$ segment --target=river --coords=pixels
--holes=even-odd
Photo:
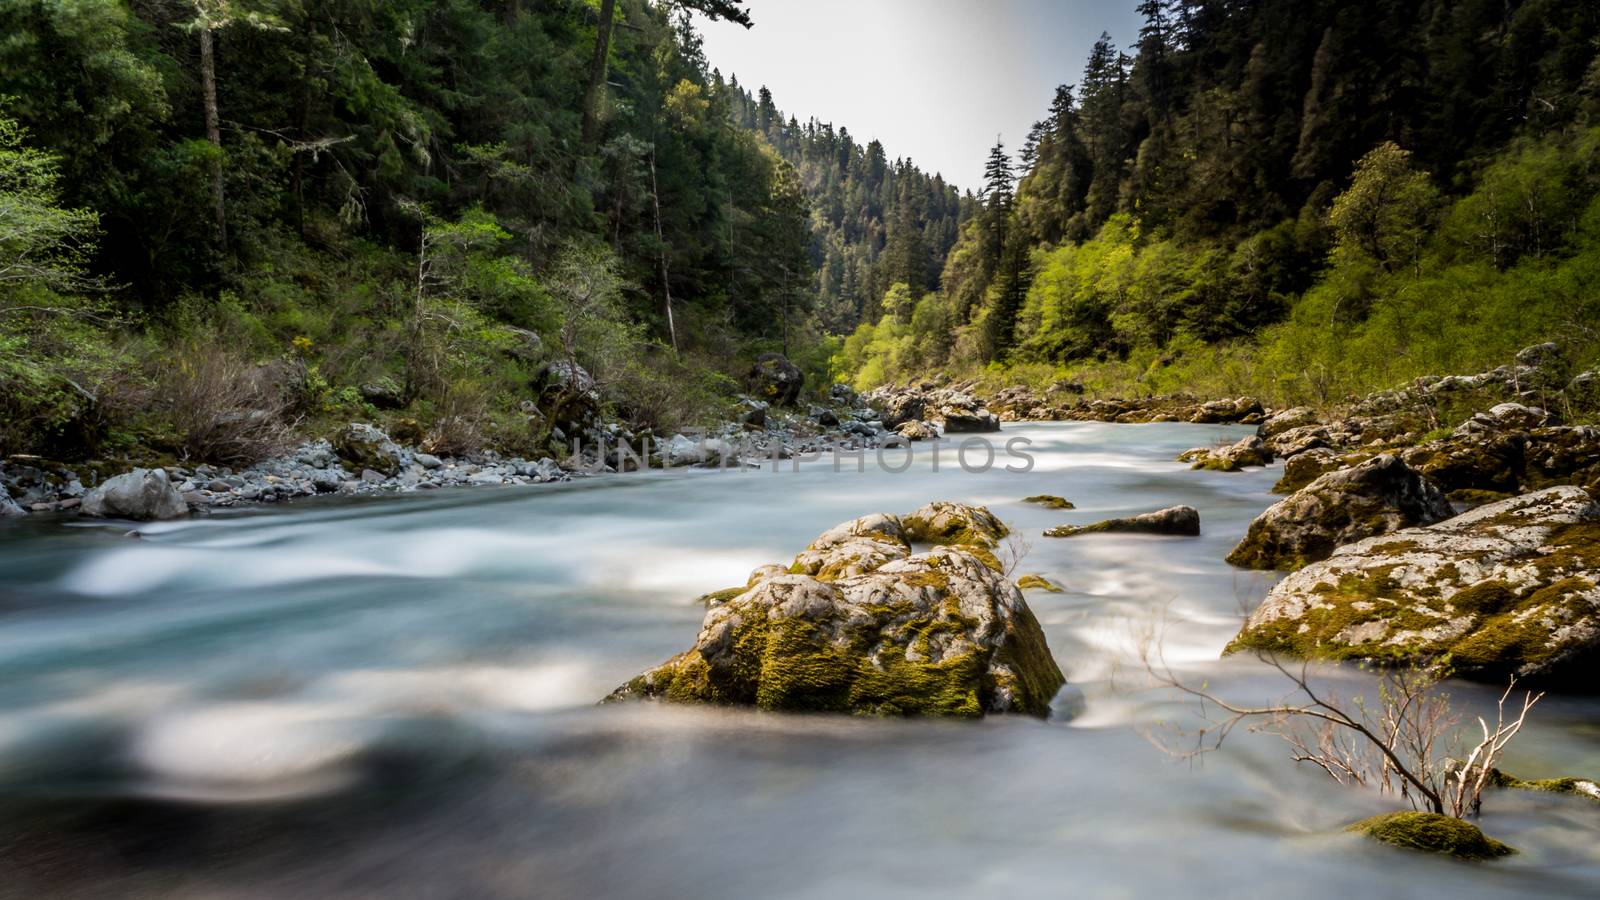
[[[0,526],[0,896],[13,897],[505,897],[732,898],[1202,896],[1600,896],[1600,802],[1522,792],[1493,792],[1485,802],[1484,830],[1524,852],[1477,866],[1401,851],[1341,833],[1344,823],[1396,807],[1397,800],[1336,786],[1271,735],[1237,733],[1220,752],[1185,762],[1159,749],[1194,723],[1192,707],[1151,686],[1134,653],[1140,635],[1159,623],[1165,656],[1184,677],[1251,703],[1282,695],[1286,684],[1256,661],[1218,655],[1273,580],[1221,562],[1271,496],[1277,468],[1239,473],[1192,472],[1172,459],[1180,450],[1247,433],[1231,426],[1086,424],[1008,425],[1003,436],[1031,439],[1032,472],[964,472],[947,451],[936,472],[926,451],[903,473],[808,464],[797,472],[658,471],[518,488],[476,488],[369,499],[317,500],[142,527],[61,519]],[[976,723],[767,714],[743,710],[595,705],[613,687],[692,643],[703,613],[695,596],[742,582],[755,565],[787,561],[825,528],[870,511],[908,512],[935,498],[985,504],[1032,543],[1016,573],[1041,572],[1067,591],[1027,594],[1068,681],[1050,721],[998,716]],[[1600,700],[1546,698],[1503,764],[1521,777],[1600,776]],[[1095,535],[1057,541],[1038,536],[1047,526],[1148,511],[1183,502],[1201,510],[1200,538]],[[1496,692],[1464,683],[1452,689],[1461,710],[1487,709]],[[1372,690],[1363,673],[1340,669],[1324,676],[1345,697]],[[1066,496],[1079,507],[1066,513],[1020,502],[1038,492]]]

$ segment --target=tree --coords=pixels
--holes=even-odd
[[[195,17],[183,26],[198,35],[202,101],[206,138],[213,148],[213,156],[210,162],[213,214],[219,251],[224,252],[227,245],[227,222],[224,183],[223,155],[217,94],[217,75],[213,35],[233,25],[243,23],[255,28],[285,30],[275,17],[257,10],[243,8],[233,0],[191,0]]]
[[[581,132],[581,138],[585,146],[592,146],[598,138],[599,109],[608,68],[614,23],[616,0],[600,0],[601,4],[598,17],[594,47],[585,94]],[[697,10],[714,20],[726,19],[747,28],[753,27],[744,0],[669,0],[671,5],[683,10]]]
[[[1392,142],[1384,142],[1358,161],[1351,187],[1335,199],[1328,218],[1337,238],[1335,252],[1349,256],[1367,256],[1391,273],[1408,266],[1419,271],[1422,249],[1436,214],[1438,194],[1427,174],[1416,169],[1411,162],[1411,154]]]
[[[94,250],[98,229],[98,216],[93,210],[64,208],[60,202],[59,159],[26,145],[27,132],[14,120],[0,114],[0,295],[19,294],[24,287],[41,288],[52,293],[74,293],[101,287],[99,280],[88,274],[86,266]],[[0,313],[19,310],[18,306],[0,307]]]

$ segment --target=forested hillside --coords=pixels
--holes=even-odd
[[[282,429],[397,410],[447,445],[541,441],[530,385],[547,362],[571,359],[590,369],[623,415],[644,423],[687,416],[731,393],[730,380],[756,351],[817,347],[808,202],[794,168],[756,131],[739,126],[748,98],[712,77],[686,15],[690,8],[749,24],[742,5],[721,0],[301,2],[297,0],[2,0],[0,17],[0,190],[5,192],[4,252],[15,259],[0,282],[1,449],[77,455],[140,445],[187,456],[240,456]],[[262,423],[261,435],[235,435],[239,421]]]
[[[1019,166],[1001,146],[992,154],[982,209],[967,222],[944,267],[939,293],[857,330],[837,362],[861,386],[946,369],[968,373],[986,367],[995,381],[1079,377],[1095,388],[1125,391],[1255,391],[1276,400],[1330,400],[1432,370],[1469,370],[1502,360],[1522,344],[1559,334],[1575,349],[1599,347],[1600,295],[1600,62],[1600,6],[1546,1],[1384,0],[1359,4],[1290,1],[1146,0],[1138,43],[1124,52],[1103,37],[1076,84],[1064,85],[1022,146]]]
[[[939,174],[927,175],[906,157],[890,161],[882,144],[875,139],[862,146],[845,128],[811,119],[803,126],[793,117],[785,118],[764,86],[754,98],[734,81],[731,108],[736,123],[763,135],[795,168],[811,202],[811,261],[816,273],[815,289],[820,323],[831,333],[848,333],[863,321],[875,322],[886,309],[904,313],[928,291],[937,288],[943,266],[963,224],[979,206],[971,195],[963,196]],[[897,283],[905,287],[889,295],[889,288]]]

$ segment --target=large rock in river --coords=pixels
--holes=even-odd
[[[1022,596],[986,549],[974,544],[953,544],[910,555],[906,527],[895,516],[867,516],[829,530],[798,558],[792,574],[755,577],[747,589],[709,609],[694,647],[618,688],[608,700],[641,698],[754,706],[770,710],[851,712],[886,715],[982,716],[987,713],[1020,713],[1043,717],[1064,678],[1050,654],[1042,630]],[[971,509],[964,520],[992,519],[985,510]]]
[[[177,518],[187,515],[188,507],[181,493],[172,486],[165,470],[140,468],[109,479],[91,490],[84,497],[80,509],[83,515],[122,518],[145,521]]]
[[[1489,504],[1439,524],[1404,530],[1341,547],[1328,559],[1303,568],[1275,586],[1228,649],[1282,652],[1304,657],[1414,662],[1448,656],[1457,675],[1501,681],[1512,675],[1538,683],[1595,691],[1595,667],[1600,659],[1600,503],[1584,489],[1566,485]]]
[[[1386,453],[1354,466],[1327,473],[1263,512],[1250,526],[1245,538],[1228,556],[1227,561],[1240,567],[1264,569],[1291,569],[1328,557],[1339,546],[1365,538],[1449,518],[1454,512],[1440,490],[1394,456]]]

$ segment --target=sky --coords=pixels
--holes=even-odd
[[[987,153],[999,135],[1013,153],[1019,149],[1032,123],[1044,117],[1058,84],[1078,82],[1090,47],[1104,30],[1121,49],[1136,40],[1138,28],[1137,0],[750,0],[753,29],[697,18],[709,63],[753,91],[766,84],[780,109],[804,122],[810,117],[847,128],[860,141],[881,140],[890,159],[909,155],[923,171],[938,172],[962,188],[979,189]]]

